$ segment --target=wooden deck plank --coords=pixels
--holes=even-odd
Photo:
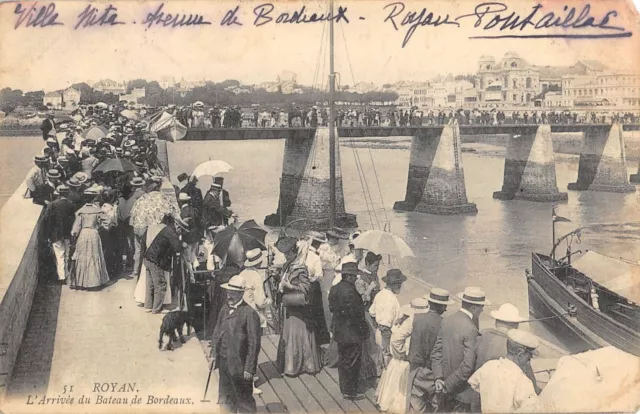
[[[345,400],[342,396],[339,387],[326,371],[327,370],[323,369],[317,375],[316,373],[316,378],[344,411],[348,413],[359,412],[361,411],[357,405],[353,402],[349,400]]]
[[[327,413],[333,413],[344,412],[339,405],[331,395],[314,376],[307,374],[302,374],[299,378],[318,402],[322,408],[323,411]],[[263,337],[263,340],[273,341],[276,338],[269,338]],[[276,343],[271,342],[275,347]]]
[[[265,377],[286,409],[287,411],[296,413],[305,412],[303,407],[277,370],[273,363],[264,352],[263,348],[260,353],[264,353],[264,357],[266,361],[259,365]]]
[[[261,401],[265,410],[269,412],[283,412],[284,405],[267,379],[267,377],[260,367],[260,365],[269,361],[266,355],[261,351],[258,356],[258,368],[256,374],[259,378],[256,386],[262,390],[262,394],[256,398],[256,402]]]
[[[375,412],[379,412],[375,396],[375,388],[369,387],[365,390],[364,394],[366,398],[358,401],[353,402],[359,407],[362,412],[368,413]],[[325,368],[325,370],[331,378],[339,387],[339,383],[338,370],[334,368]]]
[[[315,398],[313,394],[299,378],[286,377],[288,376],[282,374],[282,378],[292,391],[295,396],[300,402],[306,411],[310,413],[315,413],[322,412],[323,408]],[[262,349],[275,366],[275,362],[277,358],[277,346],[273,343],[269,337],[262,337]]]

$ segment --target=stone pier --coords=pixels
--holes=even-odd
[[[478,213],[475,204],[468,202],[467,198],[462,164],[460,134],[457,122],[453,121],[441,129],[437,128],[421,131],[413,137],[411,150],[409,170],[405,200],[396,202],[394,206],[394,210],[405,211],[414,211],[433,214],[446,215],[469,213]]]
[[[553,145],[551,135],[551,126],[547,124],[523,127],[521,135],[512,136],[508,143],[505,160],[503,184],[502,189],[493,193],[494,198],[502,200],[523,200],[541,202],[565,201],[569,198],[566,192],[559,192],[557,185]]]
[[[624,139],[621,125],[617,123],[612,125],[599,125],[591,127],[585,131],[582,145],[577,182],[568,184],[568,190],[584,191],[585,190],[624,193],[635,191],[635,187],[629,183],[627,174]]]
[[[638,167],[638,172],[635,174],[630,175],[630,182],[636,184],[640,184],[640,162],[639,160]]]
[[[268,226],[290,225],[294,228],[312,228],[322,230],[329,228],[330,199],[329,142],[329,127],[318,127],[313,138],[292,137],[286,138],[284,151],[279,203],[276,213],[265,217],[264,224]],[[356,216],[345,212],[339,145],[337,131],[336,132],[336,226],[344,228],[352,228],[357,227]]]

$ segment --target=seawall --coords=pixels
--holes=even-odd
[[[0,371],[0,402],[4,398],[9,380],[17,358],[27,324],[40,271],[38,257],[38,236],[42,219],[43,207],[32,203],[32,199],[25,199],[26,185],[24,181],[0,210]]]

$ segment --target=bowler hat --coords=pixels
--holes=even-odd
[[[398,269],[391,269],[387,272],[386,276],[382,277],[382,281],[386,283],[387,285],[400,284],[406,281],[407,277]]]
[[[456,302],[450,299],[450,295],[448,291],[444,289],[435,287],[431,289],[429,294],[424,296],[424,298],[433,303],[445,305],[450,305]]]
[[[245,291],[246,289],[246,281],[243,276],[238,275],[232,276],[228,283],[225,283],[221,285],[222,288],[227,290],[238,291]]]
[[[350,274],[351,275],[361,275],[362,271],[358,268],[358,264],[355,262],[347,262],[342,264],[341,269],[341,273],[344,275]]]
[[[457,294],[457,296],[461,301],[466,302],[471,304],[482,305],[489,305],[492,303],[487,300],[484,292],[478,287],[467,287],[464,291]]]

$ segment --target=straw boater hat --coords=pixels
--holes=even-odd
[[[418,314],[427,313],[429,309],[429,304],[426,298],[414,298],[410,303],[410,305],[414,314]]]
[[[56,144],[58,143],[57,139],[51,136],[49,136],[46,141],[47,144]]]
[[[88,175],[85,173],[81,171],[80,171],[76,173],[75,173],[73,177],[75,177],[78,181],[81,184],[86,183],[88,180]]]
[[[38,164],[45,163],[47,163],[48,162],[48,158],[44,156],[38,155],[37,154],[34,158],[34,162]]]
[[[498,310],[494,310],[490,312],[491,317],[497,320],[505,322],[514,323],[520,323],[526,320],[520,316],[517,308],[513,304],[507,303],[503,303]]]
[[[467,287],[464,291],[457,294],[457,296],[462,302],[466,302],[471,304],[482,305],[490,305],[491,303],[486,297],[485,293],[478,287]]]
[[[246,290],[246,280],[240,275],[236,275],[232,277],[231,278],[228,283],[225,283],[221,285],[222,288],[227,290],[238,291],[242,291],[242,292]]]
[[[145,185],[145,180],[140,177],[134,177],[130,182],[129,184],[132,186],[136,187],[140,187]]]
[[[429,294],[423,297],[430,302],[438,304],[446,305],[450,305],[456,303],[452,300],[450,300],[450,295],[448,291],[440,288],[434,287]]]
[[[60,172],[56,169],[49,169],[47,172],[47,178],[56,179],[60,179],[61,177],[61,176]]]
[[[382,281],[386,283],[387,285],[400,284],[404,283],[407,279],[407,277],[398,269],[391,269],[387,272],[386,276],[382,277]]]
[[[67,195],[69,192],[69,188],[65,185],[60,185],[56,187],[56,192],[61,195]]]
[[[67,181],[67,185],[70,187],[72,187],[77,188],[81,186],[81,184],[74,176]]]
[[[524,331],[517,329],[510,329],[507,334],[508,338],[508,342],[510,342],[529,351],[534,355],[539,355],[538,351],[539,341],[537,337],[533,334],[529,332]]]
[[[263,252],[261,249],[257,248],[253,249],[246,252],[246,261],[244,262],[244,266],[246,267],[255,266],[259,264],[263,261]]]
[[[178,200],[181,201],[187,201],[191,200],[191,197],[186,193],[181,192],[179,195]]]

